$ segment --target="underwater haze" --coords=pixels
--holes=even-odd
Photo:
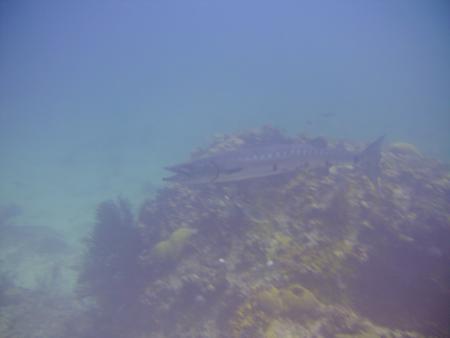
[[[84,272],[82,254],[86,252],[86,239],[114,207],[101,204],[119,197],[130,202],[131,207],[117,206],[117,214],[137,213],[143,202],[167,187],[165,167],[188,160],[191,153],[200,147],[206,148],[215,139],[268,126],[292,137],[321,138],[366,145],[384,134],[388,143],[407,143],[415,146],[427,158],[449,164],[450,157],[450,2],[443,0],[312,1],[126,0],[75,1],[47,0],[6,1],[0,3],[0,313],[3,318],[24,318],[23,313],[29,314],[26,325],[19,320],[13,334],[0,325],[0,331],[14,337],[31,337],[33,322],[41,328],[37,337],[58,337],[53,333],[42,333],[41,327],[53,314],[39,320],[31,315],[41,298],[17,311],[8,299],[11,288],[18,288],[27,295],[44,290],[52,300],[53,308],[69,306],[63,325],[82,312],[86,304],[75,300],[80,270]],[[448,258],[439,245],[429,245],[430,255]],[[170,228],[155,234],[161,241],[176,229]],[[278,284],[280,295],[289,291]],[[248,332],[239,337],[257,337]]]

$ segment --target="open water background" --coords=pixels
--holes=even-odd
[[[99,202],[120,196],[130,199],[135,207],[160,186],[164,166],[186,159],[194,148],[207,144],[215,134],[235,132],[268,124],[280,128],[293,135],[301,133],[368,142],[385,133],[390,143],[397,141],[412,143],[428,156],[448,161],[450,157],[450,6],[448,1],[381,0],[377,1],[228,1],[206,0],[176,1],[113,0],[95,1],[24,0],[0,2],[0,206],[14,206],[14,216],[9,221],[19,225],[40,226],[57,230],[72,245],[78,246],[93,224],[95,208]],[[33,287],[36,276],[29,273],[18,277],[23,285]]]

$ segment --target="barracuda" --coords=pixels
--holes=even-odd
[[[361,152],[351,152],[342,147],[331,148],[323,144],[308,143],[304,144],[287,144],[249,147],[202,158],[165,168],[175,174],[163,180],[174,182],[192,184],[231,182],[281,174],[298,170],[307,170],[317,168],[328,168],[333,165],[341,163],[351,163],[363,171],[375,184],[380,172],[379,166],[381,147],[384,135],[370,144]]]

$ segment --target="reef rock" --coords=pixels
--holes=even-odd
[[[155,198],[144,203],[137,220],[142,248],[139,259],[144,279],[138,300],[141,313],[134,327],[140,330],[136,337],[222,338],[291,337],[442,337],[448,334],[450,311],[450,175],[448,167],[438,161],[426,158],[412,147],[402,144],[384,148],[381,159],[381,175],[377,186],[349,164],[331,168],[328,173],[307,170],[282,175],[221,184],[188,185],[170,184],[160,191]],[[197,151],[195,156],[243,146],[306,140],[305,138],[289,139],[274,129],[267,128],[253,132],[220,137],[210,148]],[[347,148],[362,149],[362,145],[349,142],[340,142]]]

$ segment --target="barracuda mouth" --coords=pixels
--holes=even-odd
[[[189,175],[190,172],[192,172],[192,169],[187,167],[186,165],[174,165],[176,166],[171,166],[163,168],[174,173],[179,174]]]
[[[188,169],[188,168],[180,166],[174,166],[176,167],[165,168],[168,170],[174,173],[175,175],[170,176],[166,177],[163,178],[164,181],[175,182],[184,182],[189,180],[192,179],[193,175],[193,171]]]
[[[183,178],[179,175],[172,175],[174,176],[163,177],[162,180],[168,182],[180,182],[187,181],[188,179],[188,177]]]
[[[220,175],[221,171],[218,165],[213,161],[209,160],[207,161],[203,161],[196,163],[187,163],[166,167],[165,169],[175,174],[171,176],[163,178],[164,181],[172,182],[189,183],[211,183],[215,181]]]

